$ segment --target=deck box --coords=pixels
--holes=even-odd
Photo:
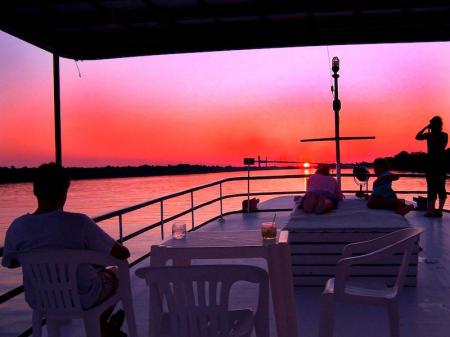
[[[304,213],[303,210],[295,208],[292,212],[285,229],[289,231],[289,240],[291,249],[294,284],[298,286],[324,286],[327,279],[335,276],[336,264],[341,257],[342,251],[345,245],[356,242],[370,240],[403,228],[410,226],[405,217],[401,216],[390,210],[377,210],[367,209],[365,200],[353,199],[347,199],[340,203],[338,209],[326,214],[317,215]],[[401,251],[400,253],[377,263],[352,267],[352,278],[377,280],[393,285],[402,257]],[[407,274],[405,286],[417,286],[418,257],[419,245],[416,250],[411,259]],[[363,254],[367,252],[359,252]]]

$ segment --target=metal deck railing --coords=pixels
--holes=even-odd
[[[223,201],[227,199],[244,197],[248,199],[254,196],[263,196],[303,194],[307,191],[303,190],[277,191],[251,191],[251,181],[305,178],[309,177],[309,174],[296,174],[294,175],[245,176],[227,178],[191,188],[123,208],[94,217],[93,219],[96,223],[111,219],[116,218],[119,231],[119,236],[118,241],[122,243],[127,241],[151,230],[156,228],[160,229],[161,240],[164,240],[164,225],[169,222],[176,220],[185,215],[190,214],[192,225],[190,231],[196,230],[211,222],[227,215],[244,212],[241,210],[233,210],[224,212]],[[123,215],[148,207],[159,203],[160,216],[158,221],[142,228],[128,235],[123,236]],[[164,217],[164,205],[169,200],[186,195],[190,195],[190,207],[182,211],[168,217]],[[196,224],[196,211],[218,202],[220,206],[220,212],[215,216],[203,222]],[[219,189],[217,197],[195,205],[195,193],[218,185]],[[223,186],[228,183],[236,181],[247,181],[247,190],[241,193],[227,194],[223,195]],[[20,286],[0,295],[0,305],[23,293],[23,285]],[[409,194],[424,195],[428,191],[418,190],[396,190],[396,194]],[[425,178],[425,174],[412,173],[410,174],[397,174],[402,178]],[[131,262],[129,266],[134,266],[150,256],[152,252],[147,253]],[[277,211],[288,211],[292,209],[277,208],[272,209],[256,210],[260,212]],[[30,336],[32,332],[31,327],[19,335],[19,337]],[[343,193],[354,193],[358,191],[357,189],[342,190]],[[341,177],[354,177],[354,174],[342,174]],[[0,247],[0,258],[3,254],[3,247]],[[375,177],[372,173],[369,177]],[[450,195],[449,191],[446,195]],[[450,211],[446,209],[446,213]]]

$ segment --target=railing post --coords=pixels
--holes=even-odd
[[[123,227],[122,218],[122,214],[119,214],[119,242],[122,243],[123,241]]]
[[[248,180],[247,189],[247,213],[250,213],[250,165],[248,165],[248,177],[247,182]]]
[[[160,203],[160,212],[161,226],[160,224],[161,230],[161,239],[164,240],[164,213],[163,200],[161,200]]]
[[[223,198],[222,200],[223,196],[222,187],[222,183],[221,181],[219,185],[220,187],[220,217],[222,220],[223,216]]]
[[[192,224],[192,228],[193,230],[195,226],[194,211],[194,194],[192,190],[191,193],[191,214]]]

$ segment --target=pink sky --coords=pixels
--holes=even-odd
[[[292,48],[188,54],[78,62],[83,77],[79,78],[74,60],[61,59],[63,161],[66,166],[128,165],[180,163],[239,165],[245,156],[267,156],[271,159],[310,161],[334,161],[334,143],[299,143],[300,138],[332,136],[334,124],[331,106],[330,77],[326,47]],[[425,144],[413,140],[416,132],[434,115],[440,114],[446,123],[450,122],[450,43],[420,43],[412,44],[329,46],[330,56],[338,55],[341,60],[340,94],[343,106],[341,114],[341,135],[375,135],[376,141],[347,142],[342,145],[342,161],[347,162],[371,160],[378,156],[393,155],[402,150],[415,151],[425,150]],[[53,131],[52,55],[0,31],[0,112],[0,166],[34,166],[54,159]]]

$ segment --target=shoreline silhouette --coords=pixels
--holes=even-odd
[[[165,166],[159,165],[124,166],[112,166],[85,168],[86,167],[70,167],[66,168],[72,180],[104,179],[159,176],[172,175],[200,174],[213,173],[230,172],[247,171],[248,167],[224,166],[215,166],[188,164],[166,165]],[[25,183],[32,182],[34,174],[37,168],[33,167],[25,167],[17,168],[13,167],[0,167],[0,184],[17,183]],[[277,167],[260,167],[250,166],[251,171],[266,170],[295,169],[291,166]]]
[[[94,167],[90,168],[80,167],[71,167],[67,168],[72,180],[122,178],[173,175],[198,174],[211,173],[230,172],[247,171],[247,167],[241,166],[224,166],[189,164],[178,164],[174,165],[165,165],[117,166]],[[384,157],[388,162],[392,170],[414,172],[422,173],[426,171],[427,159],[427,154],[424,152],[415,152],[411,153],[402,151],[393,156]],[[34,167],[25,167],[17,168],[12,166],[10,167],[0,167],[0,184],[32,182],[32,178],[36,168]],[[298,166],[270,166],[266,167],[250,166],[251,171],[266,170],[296,169]],[[343,163],[342,168],[351,168],[357,165],[362,165],[368,167],[373,167],[373,162]],[[450,173],[450,149],[445,150],[445,162],[441,164],[446,166],[447,173]]]

